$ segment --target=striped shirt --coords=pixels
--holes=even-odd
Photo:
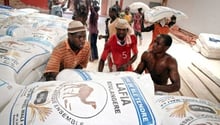
[[[55,72],[57,73],[63,69],[68,68],[74,68],[79,65],[84,68],[88,67],[87,66],[90,55],[90,47],[88,42],[85,42],[85,44],[83,48],[77,53],[73,51],[72,50],[69,45],[67,40],[66,40],[62,42],[56,47],[55,47],[53,51],[46,67],[45,73],[50,72]]]

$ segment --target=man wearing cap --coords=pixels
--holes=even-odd
[[[62,70],[66,68],[80,68],[78,69],[86,68],[90,55],[90,48],[89,44],[86,40],[86,30],[82,23],[79,21],[75,21],[70,22],[68,26],[68,38],[60,43],[55,47],[47,64],[44,75],[46,77],[46,81],[55,80],[56,77],[58,73]]]
[[[138,52],[137,45],[137,39],[135,35],[130,35],[130,26],[126,20],[124,19],[119,19],[118,23],[116,25],[116,34],[112,35],[109,39],[105,45],[101,58],[99,62],[98,71],[101,72],[103,71],[105,61],[109,54],[111,58],[109,65],[110,72],[115,71],[132,71],[132,63],[136,60]],[[132,55],[133,52],[133,57]]]

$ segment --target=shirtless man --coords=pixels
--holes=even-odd
[[[146,51],[142,54],[141,61],[135,71],[136,72],[140,74],[144,71],[149,72],[154,83],[155,89],[155,91],[172,92],[179,91],[180,87],[180,77],[178,71],[178,67],[176,59],[174,58],[170,55],[165,52],[168,50],[172,43],[172,39],[169,35],[163,34],[159,34],[161,35],[158,35],[154,42],[153,48],[150,52]],[[168,84],[168,80],[169,78],[172,83],[170,84]]]

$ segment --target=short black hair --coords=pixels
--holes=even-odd
[[[142,11],[142,8],[138,8],[138,11]]]
[[[170,47],[172,43],[172,39],[170,35],[166,34],[160,34],[159,37],[162,37],[164,40],[165,45]]]
[[[112,11],[117,13],[117,8],[113,6],[110,8],[109,7],[110,11]]]

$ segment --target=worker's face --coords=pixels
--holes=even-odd
[[[153,48],[152,52],[153,50],[153,53],[158,53],[165,52],[167,50],[167,46],[165,45],[164,38],[163,38],[159,36],[155,39],[154,43]]]
[[[128,14],[130,10],[129,8],[126,8],[125,11],[126,14]]]
[[[84,31],[80,31],[82,32],[72,33],[68,33],[68,40],[71,47],[72,48],[78,49],[82,49],[85,43],[86,37],[86,32]]]
[[[127,34],[128,33],[128,29],[127,28],[125,29],[116,28],[117,33],[117,37],[121,40],[123,40]]]

